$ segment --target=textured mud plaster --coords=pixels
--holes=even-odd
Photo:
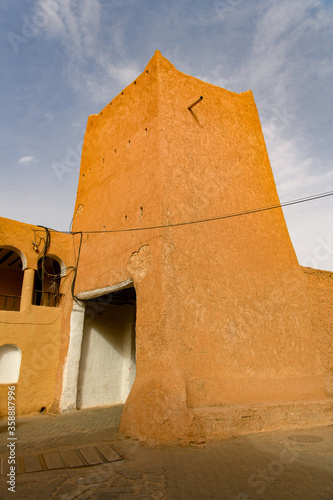
[[[77,208],[75,212],[75,214],[76,216],[81,214],[83,210],[83,206],[81,203]]]
[[[71,316],[70,329],[70,336],[68,354],[65,362],[63,378],[63,386],[60,404],[60,411],[62,412],[74,409],[76,408],[77,389],[82,339],[84,322],[85,304],[83,301],[82,304],[74,303]]]
[[[124,408],[121,428],[123,433],[144,440],[189,442],[199,440],[202,434],[194,415],[199,415],[207,437],[213,407],[214,419],[224,418],[227,407],[243,405],[264,404],[269,412],[273,404],[294,401],[312,401],[326,398],[323,370],[319,363],[308,304],[304,274],[297,261],[281,209],[197,224],[178,224],[280,204],[255,103],[251,92],[236,94],[181,73],[157,51],[142,74],[107,105],[100,115],[89,118],[83,148],[76,209],[84,204],[84,209],[73,217],[73,231],[100,231],[82,245],[75,293],[100,288],[132,277],[137,293],[136,340],[136,379]],[[201,95],[204,100],[190,112],[187,106]],[[105,227],[118,228],[118,233],[102,233]]]
[[[145,277],[148,271],[152,261],[152,254],[151,256],[149,245],[144,245],[137,251],[132,254],[127,264],[127,268],[130,273],[133,277],[136,283],[140,283]]]
[[[200,425],[193,411],[187,407],[187,398],[184,378],[180,371],[172,363],[162,363],[154,368],[154,373],[144,374],[136,378],[133,388],[126,402],[123,412],[119,431],[126,435],[147,442],[178,442],[183,444],[204,442]]]
[[[325,374],[326,390],[329,397],[333,397],[333,273],[331,272],[317,270],[309,268],[303,268],[305,273],[309,297],[311,317],[314,335],[316,339],[321,361]]]
[[[136,379],[124,408],[121,429],[124,434],[143,440],[190,442],[222,436],[230,421],[230,434],[270,429],[284,420],[288,426],[331,423],[332,369],[332,275],[308,274],[309,294],[303,270],[298,264],[281,209],[251,213],[244,216],[207,221],[213,217],[280,204],[255,103],[251,92],[236,94],[181,73],[157,51],[141,75],[118,95],[97,115],[89,116],[83,145],[79,181],[71,235],[52,232],[49,253],[64,261],[67,268],[77,267],[74,295],[85,300],[126,287],[131,277],[137,292],[136,329]],[[21,374],[17,385],[19,405],[18,411],[27,412],[58,403],[62,389],[61,409],[75,408],[85,310],[73,302],[70,290],[72,280],[65,279],[59,308],[38,307],[23,299],[25,311],[0,311],[0,344],[15,344],[22,352]],[[32,270],[38,269],[38,256],[31,242],[45,237],[45,229],[1,219],[0,246],[20,250],[26,258],[26,275],[32,284]],[[187,106],[203,95],[203,101],[190,112]],[[81,243],[80,232],[90,232]],[[93,376],[100,377],[95,354],[96,367]],[[208,222],[197,224],[181,224],[198,220]],[[251,407],[251,413],[244,413],[244,408]],[[79,266],[76,259],[80,247]]]
[[[15,252],[21,259],[24,272],[23,278],[20,282],[11,274],[4,280],[4,275],[0,279],[0,285],[1,293],[5,295],[21,295],[21,311],[5,310],[0,310],[0,345],[9,345],[16,346],[22,354],[19,377],[16,386],[17,405],[16,412],[20,415],[38,411],[44,406],[48,412],[52,406],[57,404],[57,376],[62,376],[62,364],[65,355],[63,345],[67,346],[69,319],[67,315],[72,307],[71,294],[67,295],[72,281],[66,278],[62,279],[60,285],[60,292],[62,296],[58,307],[50,307],[33,305],[33,295],[34,280],[40,256],[45,240],[45,229],[37,226],[22,223],[8,219],[0,218],[0,248]],[[66,267],[75,266],[75,260],[73,246],[73,236],[68,234],[52,233],[49,242],[48,255],[53,257],[59,262],[63,262]],[[7,385],[0,385],[0,415],[6,414],[7,394]],[[19,285],[17,293],[11,293],[10,289]],[[3,271],[11,273],[10,269],[2,267]],[[8,288],[4,290],[3,286],[8,284]]]

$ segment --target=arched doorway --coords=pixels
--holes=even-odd
[[[20,305],[22,288],[23,278],[23,265],[20,253],[19,251],[11,247],[0,247],[0,310],[16,311],[20,311]]]
[[[92,299],[86,301],[86,305],[78,380],[76,405],[78,409],[120,404],[125,402],[135,379],[136,369],[135,327],[136,311],[136,295],[134,287],[130,287]]]

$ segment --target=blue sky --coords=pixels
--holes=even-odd
[[[333,143],[332,139],[333,105],[333,71],[332,56],[333,34],[333,0],[214,0],[210,1],[184,0],[161,2],[150,0],[0,0],[1,60],[1,157],[0,216],[68,231],[74,208],[83,135],[88,115],[99,112],[108,102],[141,73],[156,49],[160,50],[179,70],[235,92],[252,90],[256,101],[281,202],[322,192],[333,190]],[[333,271],[333,197],[283,209],[289,230],[300,264]]]

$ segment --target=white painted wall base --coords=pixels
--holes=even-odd
[[[70,327],[70,337],[68,353],[65,363],[63,379],[63,388],[60,403],[60,411],[63,412],[76,409],[77,387],[81,349],[84,322],[85,312],[85,302],[79,303],[74,302],[71,318]]]
[[[94,298],[133,286],[133,281],[129,279],[114,286],[83,292],[79,295],[80,301],[74,302],[71,318],[69,347],[64,369],[62,394],[60,400],[60,412],[74,410],[78,407],[85,408],[125,402],[135,378],[135,326],[134,324],[136,310],[135,306],[112,306],[108,304],[101,307],[98,300],[94,307],[87,301]],[[111,311],[108,307],[116,307],[120,309],[114,318],[110,318]],[[102,315],[97,313],[102,308]]]

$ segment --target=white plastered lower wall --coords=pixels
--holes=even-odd
[[[87,313],[83,334],[80,366],[78,379],[77,404],[78,409],[125,403],[130,389],[129,382],[129,377],[131,366],[131,346],[132,328],[136,306],[126,305],[108,305],[101,306],[93,318],[89,318]]]
[[[60,411],[62,412],[76,409],[77,387],[82,340],[84,324],[85,310],[85,301],[81,304],[74,302],[70,324],[70,336],[68,352],[64,367],[63,384],[62,393],[60,401]]]
[[[135,378],[135,342],[133,345],[133,321],[135,313],[135,306],[105,306],[100,314],[95,310],[86,309],[86,300],[96,298],[109,293],[133,286],[132,280],[128,280],[118,285],[81,293],[78,297],[79,303],[74,302],[71,318],[70,335],[68,354],[65,362],[62,393],[60,403],[60,411],[64,412],[78,408],[84,408],[121,403],[125,401]],[[118,307],[118,312],[114,309]]]

